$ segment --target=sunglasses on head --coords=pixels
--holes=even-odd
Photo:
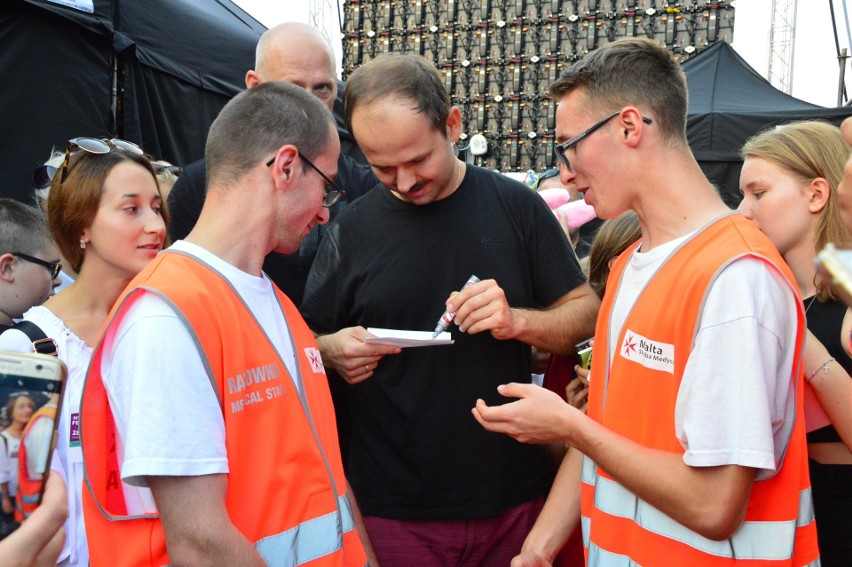
[[[61,167],[62,173],[60,184],[64,182],[67,176],[69,167],[69,161],[72,154],[79,150],[94,154],[106,154],[115,149],[133,155],[144,155],[143,150],[135,143],[116,138],[108,139],[104,138],[78,137],[69,140],[66,146],[64,160]],[[36,168],[33,173],[33,186],[38,189],[43,189],[49,186],[59,168],[47,165],[43,165]]]

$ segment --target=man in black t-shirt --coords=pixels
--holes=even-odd
[[[245,80],[246,88],[253,88],[266,81],[285,81],[298,85],[316,96],[332,111],[335,104],[338,86],[333,51],[327,40],[314,28],[305,24],[290,22],[273,27],[261,36],[257,48],[255,69],[247,72]],[[169,236],[172,242],[183,238],[190,232],[197,221],[206,196],[206,161],[202,159],[187,166],[173,188],[167,200],[170,214]],[[301,303],[305,282],[318,245],[327,227],[318,225],[306,237],[298,254],[284,255],[273,252],[266,256],[263,270],[297,306]],[[341,152],[338,162],[337,182],[346,192],[345,198],[329,210],[331,220],[349,203],[379,183],[368,166]],[[342,145],[350,146],[349,153],[356,153],[348,133],[339,131]]]
[[[566,237],[543,201],[526,187],[499,174],[458,161],[452,147],[461,132],[460,111],[451,104],[435,67],[424,59],[411,56],[380,56],[352,73],[344,95],[346,123],[383,185],[345,209],[323,239],[308,280],[301,312],[318,337],[324,363],[353,385],[351,434],[347,474],[360,505],[377,558],[384,565],[508,565],[532,525],[550,481],[540,447],[527,446],[483,432],[469,412],[478,397],[498,403],[497,385],[507,381],[530,381],[530,345],[563,354],[592,333],[599,302],[583,277]],[[456,312],[452,345],[405,349],[365,342],[368,326],[431,332],[445,308]],[[483,281],[455,293],[473,273]]]

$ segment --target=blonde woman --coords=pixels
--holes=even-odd
[[[841,248],[852,247],[852,237],[841,221],[836,193],[849,152],[838,128],[824,122],[808,121],[789,124],[762,133],[748,140],[741,151],[744,162],[739,184],[744,197],[738,209],[755,222],[777,247],[795,276],[803,299],[809,333],[804,355],[805,405],[810,470],[822,565],[846,565],[852,552],[852,461],[852,410],[849,403],[852,366],[849,337],[852,317],[844,304],[833,296],[828,282],[820,280],[812,259],[829,241]]]

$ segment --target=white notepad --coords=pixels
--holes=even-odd
[[[417,331],[377,328],[368,327],[367,331],[376,336],[364,339],[364,342],[369,343],[397,346],[402,348],[453,344],[454,343],[449,332],[443,332],[434,339],[432,339],[432,332],[428,331]]]

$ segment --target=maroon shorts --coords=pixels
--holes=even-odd
[[[484,567],[508,566],[512,558],[518,554],[526,537],[543,507],[544,499],[540,499],[513,507],[494,517],[466,520],[432,521],[407,521],[365,516],[364,521],[378,560],[383,567],[427,567],[480,566]]]

